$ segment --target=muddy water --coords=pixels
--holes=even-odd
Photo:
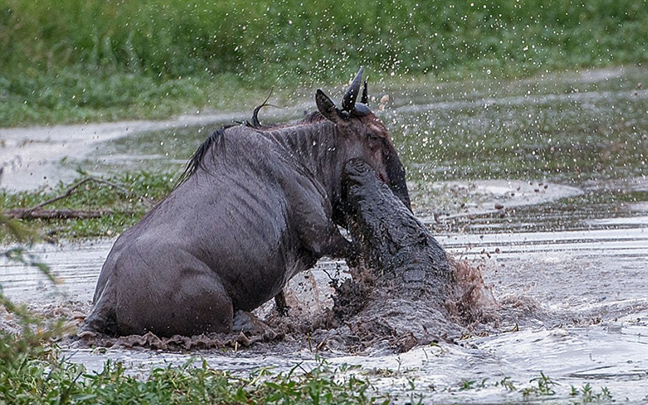
[[[331,364],[359,364],[378,390],[396,395],[399,403],[423,396],[426,402],[516,402],[524,399],[523,390],[531,393],[530,399],[548,399],[561,403],[571,400],[583,401],[584,396],[570,396],[572,386],[581,389],[588,383],[597,395],[606,387],[615,401],[648,401],[648,189],[645,165],[648,147],[648,110],[646,90],[637,89],[638,77],[648,77],[645,71],[620,71],[580,74],[557,80],[515,82],[504,85],[471,84],[470,91],[432,86],[403,91],[387,114],[410,173],[415,210],[450,253],[482,267],[483,276],[499,304],[499,320],[456,343],[441,342],[438,346],[419,347],[399,355],[378,351],[357,355],[326,351],[321,353]],[[3,263],[0,278],[6,295],[45,311],[63,308],[69,316],[87,311],[95,281],[113,240],[38,246],[31,250],[51,266],[60,283],[54,287],[35,271]],[[107,358],[124,361],[143,373],[153,365],[185,363],[191,356],[204,356],[213,367],[244,373],[268,365],[284,371],[302,361],[305,368],[317,361],[306,339],[300,342],[279,343],[274,348],[171,353],[142,349],[114,349],[95,351],[68,343],[62,354],[97,371]],[[137,137],[116,138],[98,151],[109,162],[94,167],[116,167],[182,161],[184,139],[176,131],[144,133]],[[329,276],[344,269],[343,264],[323,260],[315,269],[290,282],[292,306],[316,312],[330,305]],[[552,386],[555,396],[533,396],[541,372],[559,385]],[[139,159],[147,149],[154,158]]]
[[[475,217],[472,223],[480,233],[444,232],[437,237],[440,243],[455,256],[483,264],[483,275],[501,306],[499,323],[485,336],[470,336],[458,344],[443,343],[433,347],[420,347],[399,355],[348,355],[326,352],[320,353],[333,364],[349,363],[362,365],[378,388],[405,400],[415,393],[434,400],[501,401],[521,399],[520,389],[535,386],[530,381],[543,373],[562,385],[554,387],[558,398],[567,399],[571,386],[582,387],[588,383],[597,390],[607,386],[616,399],[642,400],[648,392],[648,247],[648,205],[631,206],[614,218],[584,220],[576,226],[558,231],[527,232],[506,230],[519,228],[522,222],[540,228],[550,228],[557,218],[551,215],[529,217],[524,213],[506,218],[490,218],[490,213]],[[100,267],[113,241],[36,247],[33,251],[51,266],[61,283],[54,287],[36,272],[5,264],[1,272],[4,291],[9,297],[29,303],[45,312],[54,308],[67,307],[73,315],[86,311]],[[213,367],[245,373],[264,366],[286,371],[302,360],[305,366],[315,363],[315,354],[304,339],[295,351],[286,353],[280,344],[270,351],[244,350],[207,351],[188,353],[163,353],[153,350],[110,349],[103,353],[75,346],[63,350],[63,355],[99,371],[107,358],[123,361],[143,372],[152,365],[185,363],[191,356],[204,356]],[[328,305],[327,273],[333,275],[336,270],[335,263],[324,261],[316,269],[291,282],[292,299],[315,311]],[[507,378],[518,390],[511,392],[497,383]],[[459,390],[466,380],[475,381],[475,389]],[[579,206],[569,206],[577,214]],[[414,382],[415,390],[410,389],[409,381]],[[563,205],[562,200],[548,204]],[[387,377],[387,369],[394,371]]]

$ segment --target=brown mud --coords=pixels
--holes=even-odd
[[[465,336],[477,333],[484,333],[498,322],[497,305],[489,289],[484,283],[479,266],[474,266],[465,261],[457,261],[450,258],[449,267],[452,281],[446,294],[441,297],[433,297],[422,294],[418,297],[399,295],[393,285],[387,286],[380,276],[381,269],[369,268],[363,265],[351,269],[352,277],[339,284],[333,284],[336,292],[330,320],[335,327],[325,332],[323,341],[331,348],[335,343],[335,349],[366,353],[377,350],[400,353],[408,351],[414,347],[442,341],[455,343]],[[436,305],[439,300],[443,301],[442,305]]]
[[[206,334],[188,337],[176,335],[169,338],[162,338],[151,333],[118,337],[81,335],[69,337],[65,344],[75,348],[101,347],[119,349],[141,348],[174,352],[200,351],[218,349],[235,350],[249,350],[253,352],[287,352],[307,348],[313,351],[348,353],[405,352],[416,346],[440,341],[455,342],[468,335],[483,334],[495,327],[498,317],[497,306],[490,290],[484,283],[481,273],[481,266],[475,266],[467,262],[450,259],[451,267],[456,282],[443,307],[435,308],[427,300],[395,296],[379,284],[375,276],[379,271],[360,265],[349,269],[350,277],[332,278],[329,283],[331,288],[330,306],[325,306],[316,311],[305,307],[290,293],[288,297],[288,315],[281,315],[270,302],[256,314],[240,313],[234,318],[239,330],[230,334]],[[79,327],[84,317],[79,307],[59,308],[58,315]],[[55,316],[54,311],[41,308],[39,312]]]

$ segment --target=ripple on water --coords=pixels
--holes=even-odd
[[[607,387],[619,397],[644,398],[638,392],[648,392],[648,325],[648,276],[648,233],[639,220],[636,228],[626,229],[612,221],[607,230],[547,232],[466,234],[457,233],[437,236],[439,242],[457,257],[484,264],[483,277],[502,307],[499,328],[482,337],[472,337],[458,345],[443,343],[434,346],[420,347],[399,355],[357,356],[324,353],[333,364],[349,363],[362,365],[376,386],[405,398],[416,391],[408,391],[407,380],[412,379],[422,394],[433,395],[426,387],[434,384],[436,399],[501,401],[513,395],[494,383],[505,378],[519,387],[530,386],[529,380],[539,377],[540,371],[562,385],[557,390],[565,399],[570,385],[580,387],[589,382],[594,387]],[[62,284],[51,286],[37,272],[3,262],[0,280],[8,297],[26,302],[37,308],[49,308],[53,302],[87,309],[101,265],[111,246],[112,239],[97,242],[39,246],[31,250],[48,263]],[[245,373],[262,366],[273,366],[277,371],[288,370],[298,361],[315,365],[314,354],[304,342],[301,349],[287,351],[279,345],[262,354],[253,350],[203,352],[187,354],[139,350],[110,349],[102,354],[72,347],[62,352],[73,361],[83,362],[91,369],[100,369],[107,358],[123,361],[143,373],[153,365],[182,364],[192,355],[201,354],[213,367]],[[318,310],[330,305],[328,281],[335,273],[345,271],[342,262],[323,261],[317,269],[303,274],[291,281],[292,299],[307,308]],[[481,389],[466,392],[456,390],[464,379],[479,380],[487,377],[488,381]],[[387,377],[381,370],[399,371]]]

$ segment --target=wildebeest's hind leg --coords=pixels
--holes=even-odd
[[[177,335],[190,336],[213,332],[218,333],[230,333],[232,328],[233,312],[232,302],[219,281],[213,279],[211,275],[201,274],[188,275],[182,270],[185,274],[172,283],[176,287],[174,291],[167,291],[166,296],[158,297],[153,305],[142,306],[136,305],[129,305],[130,316],[126,319],[120,319],[120,334],[136,333],[141,334],[150,331],[159,336],[170,336]],[[130,321],[134,321],[131,328]],[[148,308],[143,311],[138,309]]]
[[[182,308],[173,320],[176,330],[173,334],[180,334],[188,336],[211,332],[222,333],[231,333],[234,313],[232,302],[219,280],[214,279],[214,274],[208,275],[197,275],[193,277],[188,277],[179,291],[174,296],[174,305],[178,308]]]
[[[136,247],[137,252],[130,251],[128,255],[121,254],[126,259],[116,262],[115,274],[119,274],[121,286],[116,289],[117,300],[116,313],[118,331],[120,335],[153,333],[161,337],[177,335],[189,336],[212,332],[227,333],[231,332],[233,313],[233,305],[217,274],[204,263],[188,252],[173,247],[156,245],[145,251],[146,246]]]

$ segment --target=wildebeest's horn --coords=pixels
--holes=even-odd
[[[368,105],[368,98],[367,79],[364,80],[364,84],[363,91],[361,101],[362,104]]]
[[[359,93],[362,80],[363,67],[362,66],[344,96],[342,102],[342,110],[348,112],[352,112],[354,109],[356,100]]]

